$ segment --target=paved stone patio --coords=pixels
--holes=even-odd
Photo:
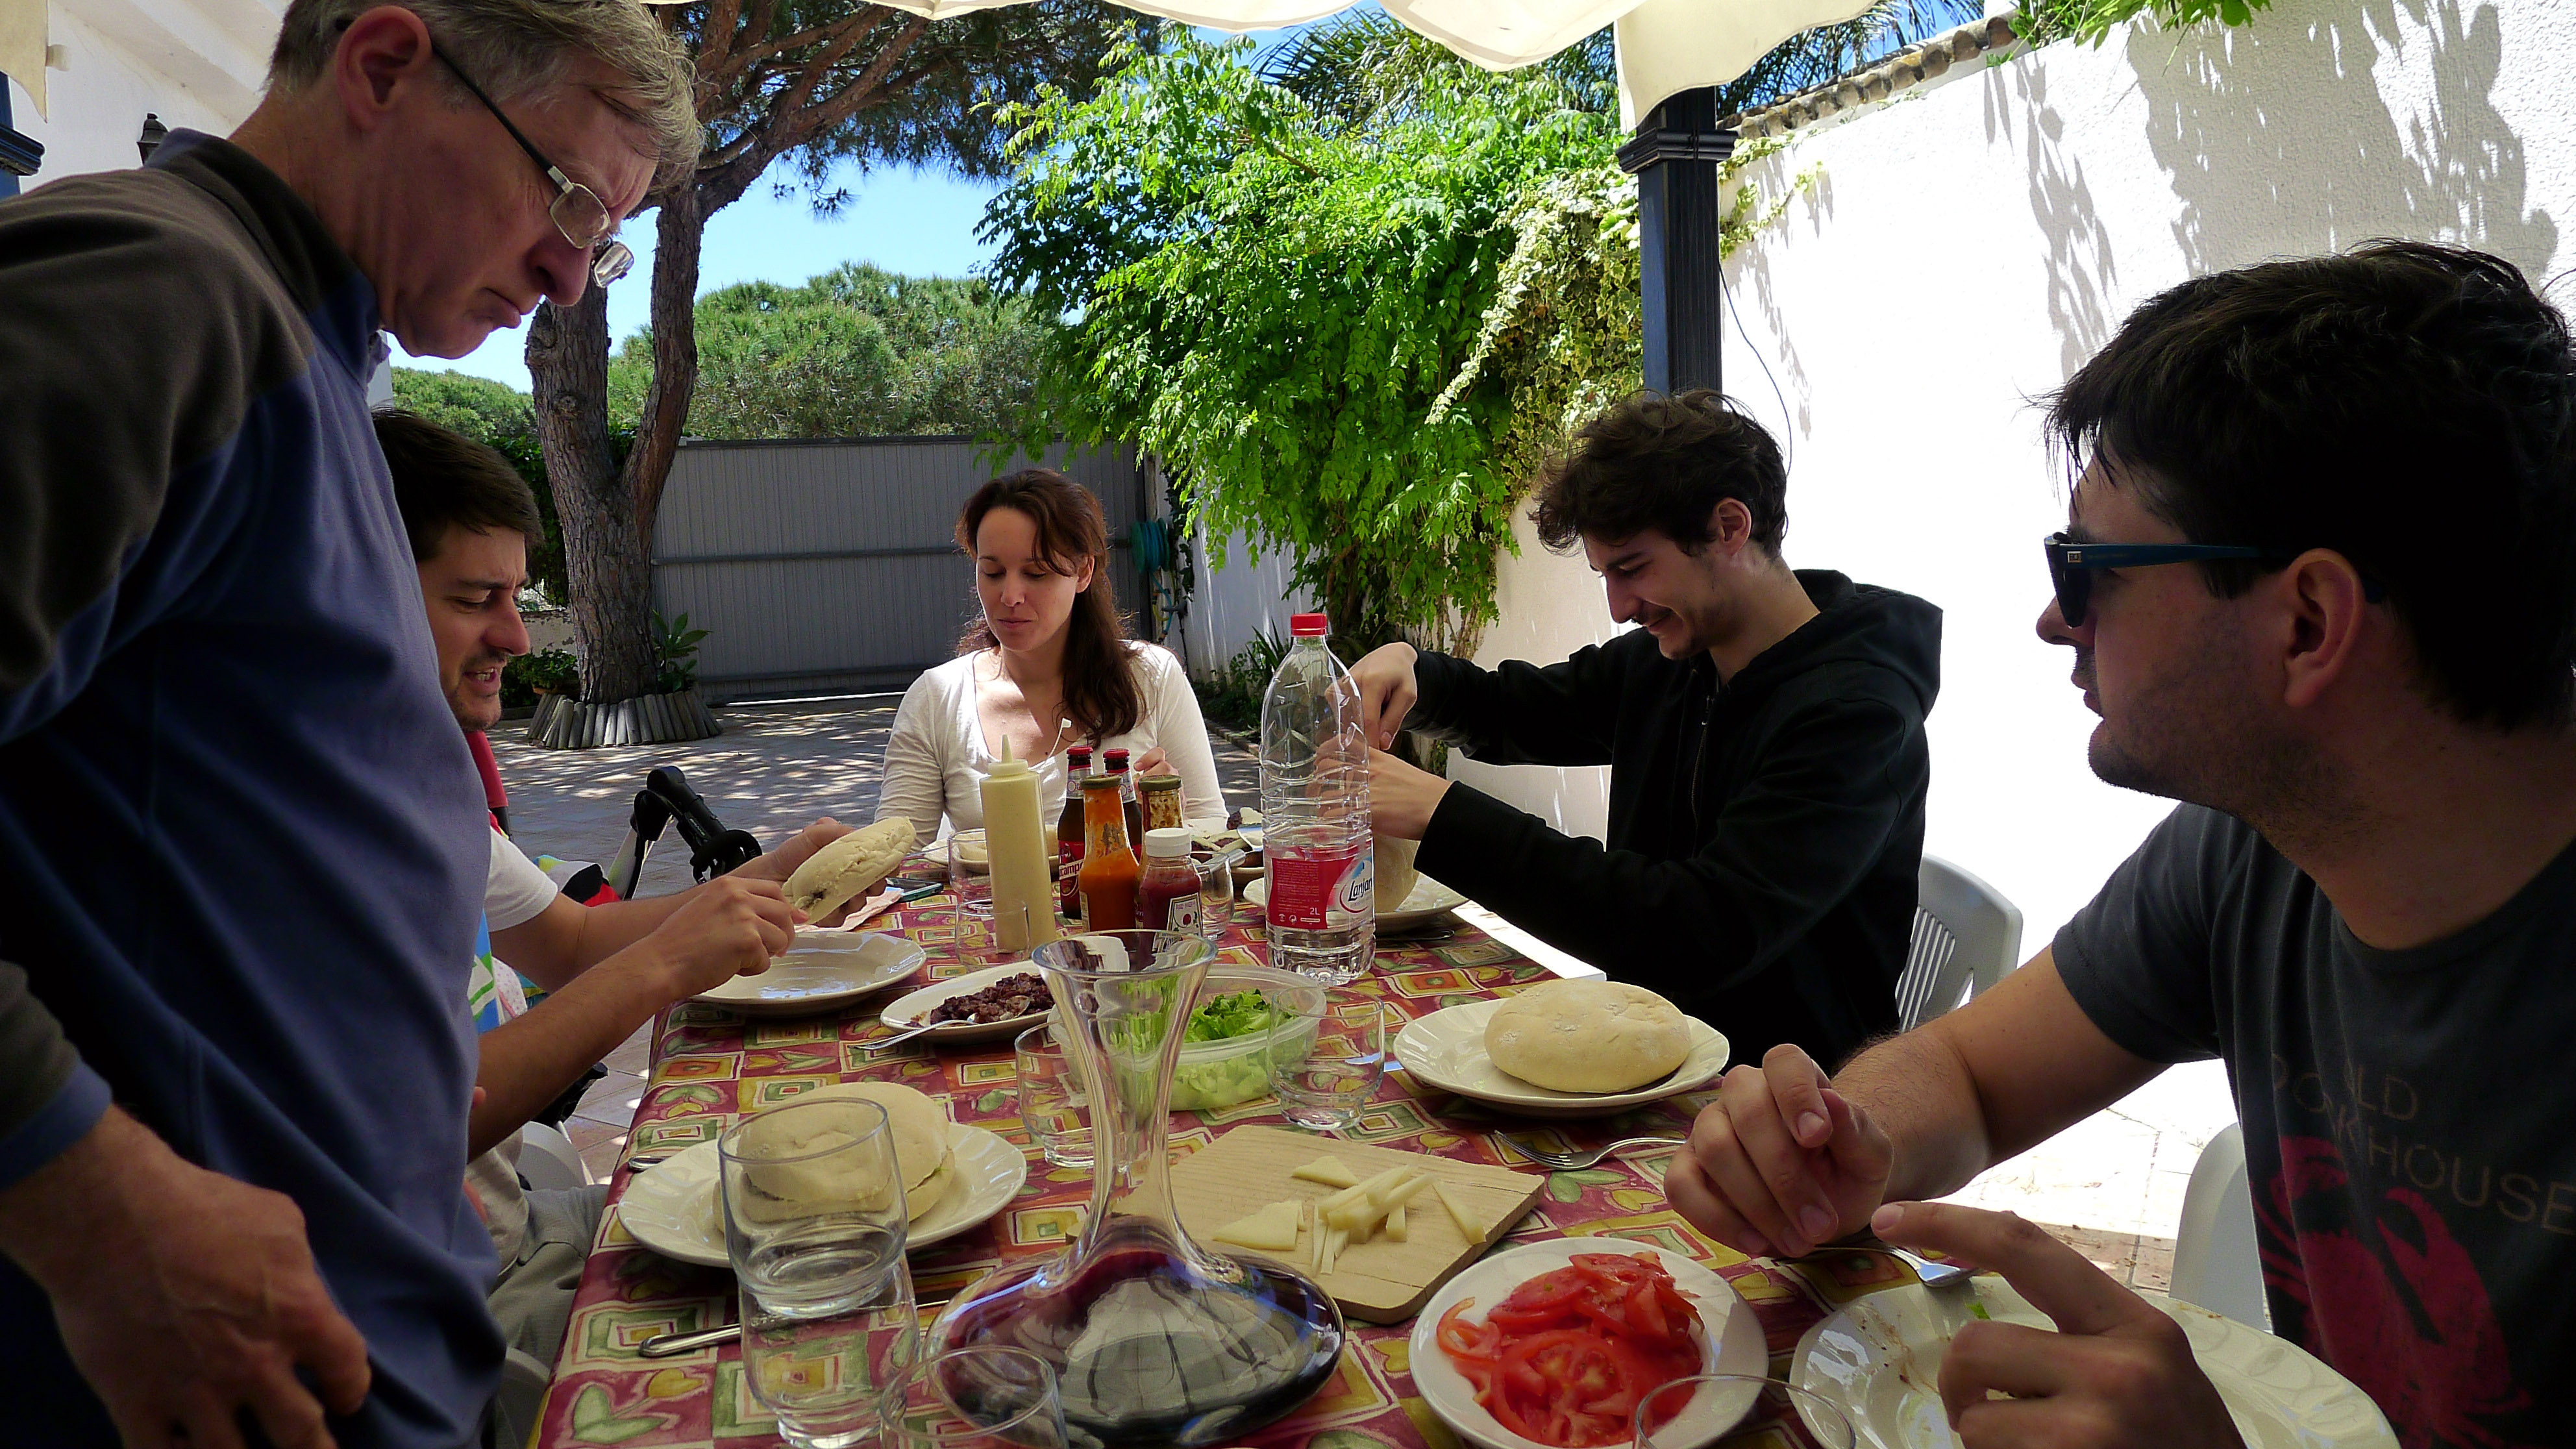
[[[511,795],[513,833],[529,851],[607,863],[625,836],[630,803],[647,770],[666,763],[681,768],[721,820],[772,843],[823,814],[860,824],[874,816],[884,744],[899,697],[888,695],[728,707],[720,712],[725,734],[689,744],[561,752],[531,748],[514,723],[495,731],[494,744]],[[2046,1225],[2126,1284],[2161,1289],[2169,1282],[2174,1231],[2191,1168],[2205,1142],[2235,1117],[2222,1067],[2208,1063],[2174,1069],[2116,1106],[1980,1177],[1952,1200],[2013,1211]],[[595,1176],[604,1177],[617,1158],[641,1093],[648,1059],[641,1031],[607,1060],[612,1075],[594,1086],[565,1128]],[[1219,738],[1217,768],[1230,805],[1248,806],[1257,798],[1258,760],[1240,744]],[[691,884],[686,848],[670,830],[647,864],[641,893],[662,894]]]

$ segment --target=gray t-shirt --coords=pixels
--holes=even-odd
[[[2114,1042],[2163,1063],[2221,1057],[2228,1065],[2243,1126],[2266,1284],[2274,1325],[2371,1393],[2406,1446],[2576,1444],[2576,1400],[2559,1377],[2576,1357],[2576,1076],[2567,1069],[2576,1036],[2576,846],[2568,849],[2492,916],[2442,942],[2406,951],[2379,951],[2357,940],[2316,884],[2240,820],[2188,805],[2175,811],[2055,939],[2054,959],[2075,1001]]]

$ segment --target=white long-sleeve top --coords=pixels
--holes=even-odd
[[[983,826],[980,783],[999,758],[988,747],[977,708],[975,674],[979,653],[961,656],[922,674],[906,691],[887,744],[876,820],[909,817],[920,841]],[[1129,657],[1143,687],[1145,710],[1135,729],[1100,742],[1099,749],[1125,748],[1134,759],[1159,746],[1182,783],[1183,818],[1192,827],[1223,828],[1227,814],[1202,713],[1181,665],[1167,649],[1129,640]],[[1037,764],[1043,820],[1056,820],[1064,807],[1064,746],[1078,742],[1068,733],[1057,754]]]

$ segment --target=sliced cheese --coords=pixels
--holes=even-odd
[[[1335,1229],[1330,1232],[1325,1241],[1321,1273],[1329,1275],[1335,1270],[1338,1260],[1348,1241],[1347,1230]]]
[[[1361,1234],[1382,1220],[1393,1208],[1409,1201],[1433,1181],[1428,1175],[1415,1174],[1399,1182],[1373,1188],[1368,1196],[1340,1207],[1328,1209],[1324,1217],[1331,1226],[1345,1228]]]
[[[1321,1203],[1327,1213],[1367,1200],[1371,1193],[1412,1173],[1411,1167],[1400,1166],[1386,1171],[1325,1198]]]
[[[1487,1228],[1471,1210],[1466,1207],[1452,1191],[1447,1183],[1435,1181],[1433,1187],[1435,1194],[1469,1244],[1482,1243]]]
[[[1390,1209],[1384,1224],[1384,1236],[1388,1241],[1401,1243],[1408,1241],[1407,1208],[1399,1203]]]
[[[1291,1199],[1272,1204],[1214,1231],[1211,1236],[1214,1241],[1262,1251],[1292,1252],[1297,1244],[1303,1209],[1303,1200]]]
[[[1358,1186],[1359,1180],[1338,1158],[1327,1155],[1295,1169],[1291,1174],[1292,1178],[1310,1181],[1341,1190]]]

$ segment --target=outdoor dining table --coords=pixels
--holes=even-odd
[[[1029,1142],[1018,1117],[1011,1042],[940,1050],[918,1040],[870,1054],[868,1042],[890,1036],[873,999],[833,1017],[750,1019],[705,1004],[678,1003],[654,1023],[651,1071],[630,1131],[628,1157],[667,1154],[716,1137],[734,1120],[835,1081],[895,1080],[945,1100],[954,1120],[1003,1134],[1031,1157],[1020,1196],[980,1228],[912,1255],[925,1325],[940,1303],[1001,1262],[1058,1249],[1075,1229],[1090,1197],[1090,1171],[1050,1167]],[[727,1270],[680,1264],[641,1247],[622,1228],[615,1205],[634,1174],[621,1163],[595,1250],[587,1261],[535,1441],[542,1449],[592,1445],[750,1449],[780,1443],[771,1417],[749,1393],[736,1343],[672,1358],[644,1359],[637,1348],[652,1336],[722,1326],[736,1315],[735,1286]],[[1493,1252],[1535,1240],[1590,1235],[1645,1241],[1704,1262],[1750,1304],[1766,1335],[1771,1376],[1782,1377],[1799,1335],[1839,1305],[1868,1292],[1912,1281],[1910,1270],[1882,1255],[1853,1253],[1788,1265],[1749,1259],[1702,1236],[1664,1202],[1659,1155],[1550,1174],[1539,1204]],[[1597,1120],[1549,1123],[1516,1118],[1418,1083],[1391,1061],[1383,1087],[1349,1136],[1361,1142],[1537,1171],[1495,1135],[1502,1130],[1544,1146],[1594,1146],[1639,1133],[1683,1132],[1715,1087]],[[1291,1417],[1239,1442],[1288,1449],[1453,1448],[1461,1442],[1418,1395],[1408,1365],[1409,1324],[1355,1324],[1336,1377]],[[1470,925],[1457,922],[1444,937],[1382,940],[1373,971],[1354,985],[1413,1018],[1550,979],[1550,970]],[[958,915],[948,897],[931,897],[872,924],[921,944],[933,981],[996,963],[984,924]],[[1220,1112],[1172,1114],[1170,1141],[1176,1157],[1206,1146],[1235,1125],[1280,1122],[1273,1098]],[[1802,1426],[1780,1420],[1767,1400],[1729,1442],[1809,1444]],[[1230,925],[1219,941],[1219,960],[1258,963],[1266,959],[1258,921]]]

